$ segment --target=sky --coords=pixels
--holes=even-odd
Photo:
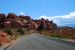
[[[2,13],[7,14],[11,12],[12,13],[14,13],[18,15],[28,15],[32,17],[30,18],[37,19],[43,18],[47,19],[55,21],[53,22],[55,23],[59,26],[65,25],[66,26],[74,26],[75,28],[75,0],[0,0],[0,13]]]

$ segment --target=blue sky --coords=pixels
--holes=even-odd
[[[37,19],[42,18],[42,17],[46,19],[49,18],[47,19],[52,20],[59,25],[69,25],[67,24],[75,25],[75,14],[74,16],[75,12],[75,0],[0,0],[0,13],[3,13],[7,14],[11,12],[16,14],[19,15],[20,14],[25,15],[23,14],[28,15],[30,15],[32,18]]]

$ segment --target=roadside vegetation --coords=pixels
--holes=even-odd
[[[4,32],[4,35],[0,35],[1,38],[0,40],[2,40],[2,42],[0,41],[0,46],[2,46],[6,40],[3,39],[3,40],[2,40],[2,36],[3,38],[7,38],[7,41],[9,39],[9,42],[6,43],[11,43],[12,41],[14,41],[20,38],[20,37],[25,36],[32,33],[33,31],[31,31],[25,28],[17,28],[17,29],[12,29],[12,28],[5,28],[0,30],[0,31],[2,31],[0,32],[1,33],[1,32]],[[5,35],[6,32],[6,35]],[[4,42],[3,41],[4,41]]]
[[[48,30],[50,31],[45,30],[39,31],[40,34],[44,34],[44,35],[57,38],[70,39],[75,39],[75,30],[73,29],[74,30],[66,29],[67,30],[63,29],[58,29],[56,30]]]
[[[1,42],[0,44],[0,48],[2,46]]]
[[[30,31],[24,28],[20,28],[14,29],[10,28],[6,28],[5,30],[4,28],[4,32],[6,32],[12,41],[13,40],[19,38],[19,37],[24,35],[32,33]]]
[[[21,28],[17,29],[18,34],[20,35],[24,35],[25,34],[25,30]]]
[[[75,39],[75,29],[66,29],[68,28],[60,29],[50,30],[46,30],[42,29],[38,31],[39,30],[31,30],[24,28],[19,28],[15,29],[11,28],[5,28],[0,30],[4,32],[8,34],[7,35],[10,40],[10,42],[9,43],[14,40],[17,40],[19,37],[27,35],[33,33],[39,33],[47,36],[56,38],[69,39]],[[1,46],[2,46],[1,42],[0,45]],[[1,36],[3,36],[2,34]]]

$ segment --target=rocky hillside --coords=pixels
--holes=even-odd
[[[9,13],[7,16],[4,14],[0,14],[0,28],[24,28],[36,30],[40,30],[45,29],[46,30],[57,29],[57,25],[54,23],[52,22],[54,21],[49,21],[48,19],[46,20],[42,18],[42,19],[35,20],[33,19],[29,16],[19,15],[18,17],[17,15],[13,13]]]
[[[20,35],[28,34],[32,33],[28,31],[31,30],[37,30],[33,32],[40,32],[38,33],[42,34],[49,36],[54,37],[64,38],[75,39],[75,28],[65,27],[57,27],[57,25],[51,20],[50,22],[47,18],[47,20],[43,18],[35,20],[30,17],[32,16],[28,16],[20,15],[19,16],[13,13],[10,13],[6,15],[4,14],[0,14],[0,45],[10,42],[10,40],[15,39]],[[21,28],[25,28],[29,30],[27,31],[26,31],[23,29]],[[15,29],[15,28],[19,28],[20,29]],[[12,30],[12,28],[13,28],[13,29]]]

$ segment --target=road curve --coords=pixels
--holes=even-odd
[[[32,34],[30,35],[26,36],[28,37],[23,37],[18,40],[18,42],[17,42],[12,46],[11,46],[6,50],[75,50],[75,46],[68,45],[64,43],[59,42],[57,41],[45,38],[42,37],[36,34]]]

